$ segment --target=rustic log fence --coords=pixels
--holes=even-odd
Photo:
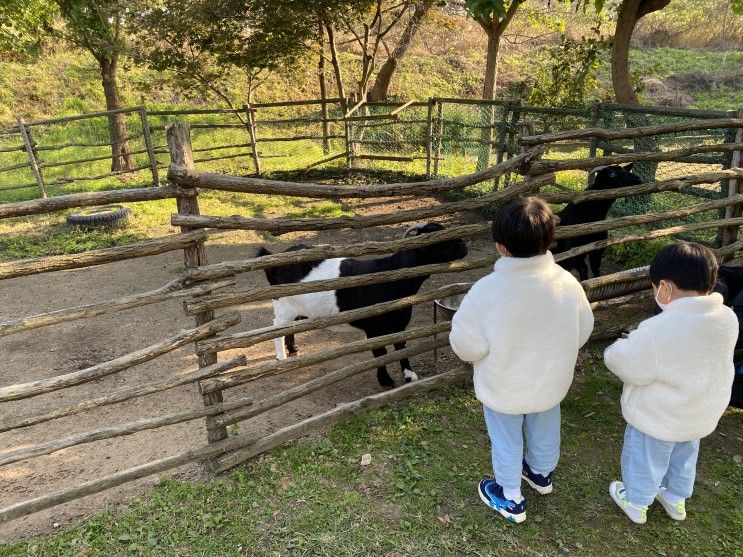
[[[550,152],[572,151],[581,155],[586,148],[592,158],[601,149],[605,155],[630,153],[637,150],[633,140],[647,136],[632,136],[611,128],[639,113],[654,121],[671,122],[652,127],[657,145],[680,146],[715,141],[724,135],[727,143],[735,143],[735,129],[724,125],[736,116],[736,111],[711,111],[597,103],[589,107],[569,109],[525,106],[517,102],[434,97],[424,100],[365,102],[336,98],[249,104],[235,108],[193,109],[150,109],[142,106],[56,118],[28,121],[18,119],[16,125],[0,131],[0,193],[7,201],[30,197],[35,187],[40,197],[84,190],[91,181],[159,186],[162,170],[169,165],[169,153],[164,135],[166,125],[178,118],[189,122],[194,133],[194,163],[228,164],[229,171],[249,172],[261,177],[265,171],[309,169],[343,159],[348,167],[381,163],[436,178],[484,169],[475,162],[493,159],[497,164],[520,153],[517,138],[520,126],[526,122],[534,126],[533,145],[545,132],[590,127],[566,141],[545,143]],[[670,177],[667,172],[690,174],[682,165],[709,165],[736,166],[728,153],[698,151],[692,156],[677,155],[660,177]],[[114,114],[124,115],[129,133],[114,143],[108,138],[107,119]],[[111,150],[126,144],[131,164],[123,169],[110,170]],[[654,179],[657,165],[650,158],[643,162],[646,180]],[[57,139],[63,129],[81,139],[62,143]],[[679,133],[678,122],[696,120],[695,126]],[[301,143],[302,157],[282,146]],[[496,186],[510,182],[510,173],[506,173]]]
[[[236,261],[208,262],[204,244],[215,230],[259,230],[278,236],[289,232],[354,229],[395,225],[499,206],[518,196],[537,194],[553,204],[592,199],[613,199],[680,191],[693,186],[713,186],[727,180],[741,180],[743,169],[739,166],[629,187],[597,191],[551,191],[556,171],[588,169],[605,162],[664,161],[710,153],[731,153],[735,162],[743,145],[740,140],[667,151],[616,153],[609,156],[551,161],[543,159],[552,144],[562,141],[618,139],[602,129],[521,137],[522,152],[504,157],[495,166],[462,176],[408,183],[360,186],[283,182],[254,177],[228,176],[197,170],[189,125],[178,122],[167,126],[169,161],[167,184],[132,190],[82,193],[0,205],[0,219],[117,202],[175,198],[177,209],[170,221],[181,233],[121,247],[0,264],[0,279],[97,265],[182,249],[186,269],[179,278],[151,291],[0,322],[0,337],[171,300],[182,301],[185,314],[195,317],[194,326],[135,351],[83,369],[0,388],[0,404],[67,389],[122,372],[192,343],[199,359],[197,369],[29,412],[15,412],[0,419],[0,432],[8,432],[184,385],[196,386],[204,406],[107,426],[0,451],[0,465],[9,465],[92,442],[124,436],[198,419],[206,419],[208,442],[202,446],[0,509],[0,523],[192,462],[203,461],[216,473],[234,467],[247,459],[349,415],[448,384],[465,381],[471,372],[466,366],[344,404],[261,437],[251,430],[229,437],[227,428],[351,377],[406,358],[428,354],[447,345],[448,322],[412,324],[406,331],[347,343],[281,361],[251,361],[240,351],[220,361],[219,355],[228,350],[240,350],[290,334],[316,330],[407,307],[418,307],[468,290],[472,282],[451,281],[449,285],[424,289],[415,295],[325,317],[307,319],[280,326],[251,324],[246,331],[232,329],[252,312],[249,304],[291,295],[388,282],[420,276],[469,272],[484,275],[497,258],[493,255],[471,256],[459,261],[329,280],[247,289],[236,286],[236,275],[259,272],[279,265],[337,257],[369,256],[429,245],[445,239],[483,237],[489,232],[489,223],[459,224],[438,232],[395,240],[328,245]],[[381,215],[315,219],[269,219],[200,215],[198,193],[209,190],[315,198],[363,198],[429,197],[504,178],[508,174],[523,176],[504,187],[478,197],[455,201],[433,202],[424,207]],[[737,239],[743,195],[732,188],[726,197],[668,211],[608,218],[600,222],[558,227],[557,238],[575,237],[599,231],[612,231],[611,238],[556,255],[557,261],[600,247],[630,243],[649,238],[670,237],[686,231],[721,228],[733,231],[716,251],[721,259],[743,250],[743,241]],[[383,356],[341,364],[327,373],[273,395],[226,396],[256,380],[331,361],[403,341],[415,341],[406,348]],[[648,296],[646,267],[584,281],[583,285],[595,310],[609,310]],[[741,117],[674,125],[674,133],[714,128],[743,130]],[[355,122],[394,121],[421,103],[408,104],[372,120],[356,106],[344,114]],[[725,217],[637,232],[633,229],[722,209]],[[437,104],[425,103],[427,128],[438,134]],[[657,128],[622,130],[623,140],[660,133]],[[261,143],[249,118],[255,105],[244,110],[243,130],[253,127],[252,141]],[[432,140],[426,152],[431,153],[430,168],[435,168],[437,144]],[[593,338],[606,338],[618,331],[601,330]]]

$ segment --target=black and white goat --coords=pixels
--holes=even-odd
[[[564,209],[558,213],[561,226],[601,221],[605,219],[615,199],[585,201],[578,203],[568,203]],[[642,184],[642,178],[631,172],[633,163],[622,166],[613,165],[594,169],[589,175],[593,177],[586,190],[598,190],[624,187]],[[586,254],[580,255],[561,261],[559,264],[568,271],[577,270],[582,281],[588,279],[588,270],[587,259],[594,277],[599,276],[601,262],[605,248],[600,248]],[[552,252],[556,254],[596,241],[608,238],[608,232],[598,232],[591,234],[558,240]]]
[[[305,262],[279,266],[265,270],[266,277],[271,285],[333,279],[338,278],[453,261],[465,257],[468,252],[465,242],[461,239],[452,239],[417,248],[397,252],[389,256],[368,260],[345,258],[328,259],[318,262]],[[343,311],[352,310],[398,299],[416,294],[429,275],[390,282],[290,296],[274,300],[274,325],[285,325],[297,319],[333,315]],[[368,338],[400,332],[406,329],[412,316],[412,306],[382,314],[351,321],[349,325],[364,332]],[[293,334],[275,339],[276,358],[282,360],[297,352]],[[437,223],[419,223],[408,228],[403,237],[439,231],[445,228]],[[382,387],[394,387],[395,383],[390,377],[385,366],[380,366],[377,372],[378,381]],[[399,361],[406,383],[418,378],[412,370],[409,362],[406,358]],[[387,353],[385,346],[371,350],[376,358]],[[291,251],[313,247],[309,245],[295,245],[285,251]],[[396,350],[404,349],[407,344],[403,341],[393,344]],[[257,252],[259,256],[271,254],[264,247]]]

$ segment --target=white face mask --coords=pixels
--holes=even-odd
[[[657,304],[661,309],[661,310],[665,310],[669,304],[671,302],[667,303],[663,303],[659,300],[658,296],[660,293],[660,288],[663,283],[666,282],[669,288],[669,290],[672,290],[672,287],[666,281],[660,281],[658,287],[658,288],[655,294],[655,300]],[[671,294],[669,294],[669,299],[670,301]]]

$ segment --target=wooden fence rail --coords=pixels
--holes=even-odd
[[[0,510],[0,524],[67,502],[106,490],[131,481],[175,468],[184,464],[211,458],[240,449],[247,448],[245,452],[234,452],[218,462],[222,471],[233,461],[241,462],[245,459],[273,448],[312,431],[331,424],[351,415],[377,408],[389,403],[445,385],[463,381],[471,375],[471,371],[467,366],[456,370],[408,384],[393,390],[366,397],[356,401],[339,405],[335,408],[326,412],[281,429],[257,441],[254,433],[245,433],[201,447],[185,451],[173,456],[154,461],[67,489],[10,505]]]
[[[0,388],[0,402],[22,399],[48,392],[79,385],[123,370],[153,359],[159,356],[200,339],[208,337],[224,330],[240,322],[240,316],[236,313],[228,313],[214,320],[192,329],[182,331],[161,341],[147,347],[96,365],[77,371],[25,383],[12,385]]]
[[[189,286],[184,278],[179,278],[160,288],[147,292],[75,307],[62,309],[46,313],[0,322],[0,337],[11,334],[38,328],[101,315],[114,313],[124,310],[157,303],[172,299],[203,295],[235,284],[234,280],[224,280],[211,283],[208,282],[193,286]]]
[[[181,250],[197,242],[205,239],[207,234],[203,229],[191,232],[173,235],[139,242],[129,245],[98,249],[76,254],[52,256],[0,263],[0,280],[54,271],[74,269],[107,263],[160,254],[170,251]]]
[[[204,379],[247,364],[247,360],[244,355],[226,361],[199,368],[195,371],[181,373],[173,376],[106,393],[97,397],[84,400],[68,406],[46,408],[36,412],[0,419],[0,432],[26,427],[59,418],[73,415],[150,394],[157,393]]]

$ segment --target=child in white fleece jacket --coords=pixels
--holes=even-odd
[[[713,432],[729,401],[734,377],[733,355],[738,333],[738,323],[734,312],[724,304],[721,294],[712,293],[717,277],[718,265],[712,250],[697,244],[683,242],[662,248],[651,263],[650,276],[656,299],[663,312],[642,322],[626,339],[621,339],[606,349],[604,356],[607,367],[625,383],[621,399],[622,412],[627,423],[621,459],[622,481],[611,482],[610,495],[630,519],[640,525],[646,521],[647,508],[656,499],[673,519],[685,520],[685,499],[692,496],[700,439]]]
[[[478,281],[467,294],[453,318],[450,336],[451,348],[462,360],[474,363],[475,394],[484,407],[485,420],[492,446],[492,461],[495,478],[480,481],[479,494],[485,503],[512,522],[522,522],[526,519],[525,504],[520,488],[522,478],[542,495],[552,492],[552,473],[558,462],[560,434],[560,404],[571,384],[579,348],[587,341],[593,328],[593,315],[582,287],[572,275],[557,264],[548,249],[554,239],[555,217],[548,205],[537,198],[517,199],[499,211],[493,222],[493,238],[502,257],[496,262],[492,273]]]

